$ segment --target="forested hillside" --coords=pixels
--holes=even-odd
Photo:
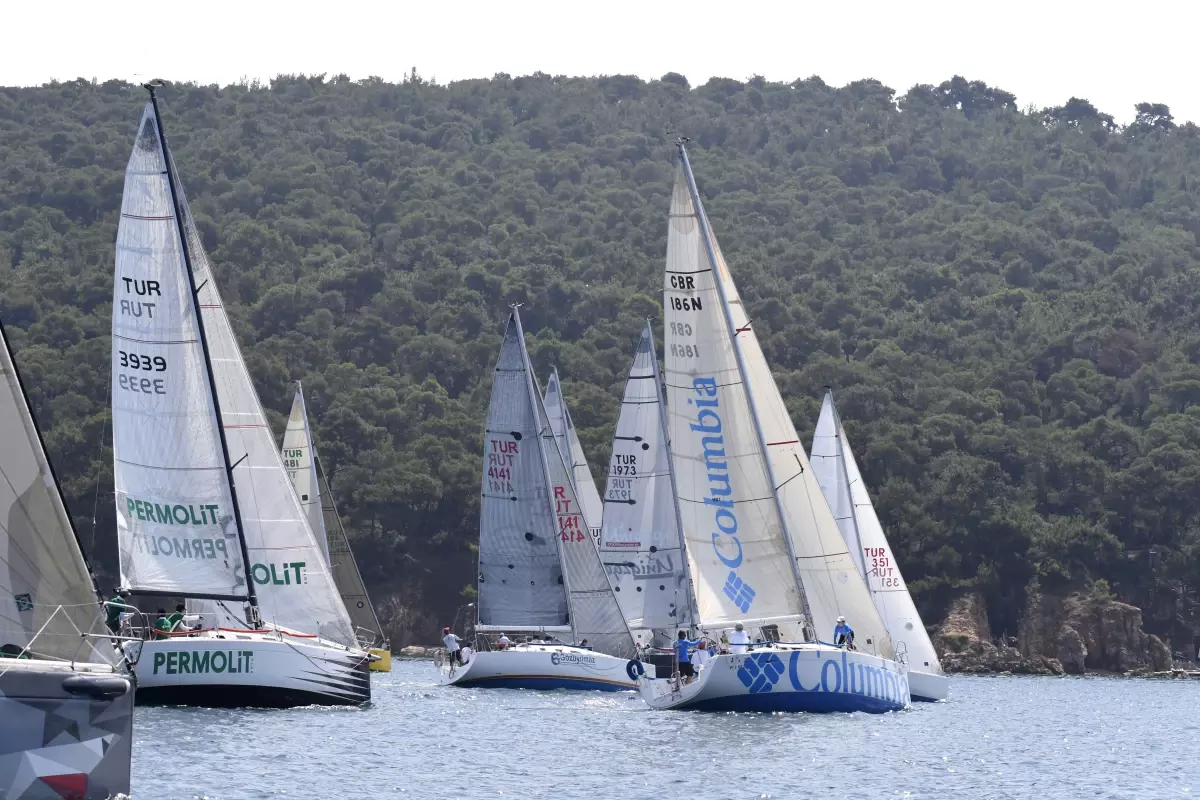
[[[690,136],[692,160],[708,211],[801,435],[810,438],[824,385],[834,385],[852,444],[916,599],[932,623],[955,590],[978,586],[988,598],[994,625],[1013,630],[1027,586],[1083,587],[1103,578],[1122,596],[1141,596],[1166,580],[1200,586],[1200,202],[1200,135],[1193,124],[1176,126],[1165,106],[1144,104],[1126,129],[1081,99],[1044,111],[1020,111],[1011,94],[960,79],[898,93],[870,80],[835,89],[814,78],[789,84],[718,79],[692,89],[684,78],[507,76],[436,86],[414,75],[404,83],[282,76],[267,86],[173,86],[161,92],[164,123],[258,390],[281,433],[293,379],[303,379],[322,456],[369,586],[398,627],[424,639],[464,601],[473,581],[483,415],[508,303],[518,302],[541,375],[557,363],[594,472],[603,475],[623,381],[643,317],[658,317],[675,137]],[[111,586],[116,571],[108,404],[113,248],[124,169],[146,92],[129,84],[78,82],[0,91],[0,307],[85,543]]]

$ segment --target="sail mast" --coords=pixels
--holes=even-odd
[[[680,546],[682,566],[687,583],[687,601],[689,605],[689,628],[698,627],[699,613],[698,603],[695,596],[683,527],[679,493],[677,489],[672,449],[662,386],[662,381],[652,332],[651,321],[646,319],[646,329],[651,343],[651,361],[653,370],[655,391],[658,397],[658,412],[660,425],[667,456],[667,464],[672,497],[675,511],[675,526]]]
[[[808,624],[814,625],[807,595],[800,575],[796,556],[793,548],[790,527],[778,494],[779,485],[769,456],[768,445],[763,435],[763,429],[750,383],[745,378],[747,371],[743,353],[737,339],[739,331],[734,326],[716,255],[713,249],[711,229],[699,195],[698,190],[686,151],[684,139],[680,139],[677,143],[690,196],[700,225],[705,251],[716,278],[714,282],[721,304],[737,364],[747,397],[752,422],[761,450],[764,464],[771,483],[773,500],[784,534],[783,538],[786,546],[803,613]]]
[[[565,568],[565,555],[563,551],[561,533],[557,525],[558,516],[556,502],[554,495],[554,485],[546,455],[541,426],[542,421],[537,412],[540,398],[534,384],[532,366],[529,359],[525,343],[523,328],[520,321],[518,310],[520,304],[513,304],[512,309],[512,317],[516,325],[518,339],[526,374],[526,382],[534,414],[535,425],[538,429],[538,451],[546,482],[548,499],[552,519],[556,520],[555,539],[560,559],[563,563],[562,576],[566,595],[569,621],[573,641],[578,638],[576,629],[575,616],[572,612],[571,593],[569,570]],[[570,471],[566,479],[571,480]],[[551,430],[552,438],[555,431]]]
[[[184,220],[178,198],[172,159],[169,153],[155,92],[156,84],[152,82],[144,85],[149,93],[154,112],[156,133],[162,150],[172,206],[180,242],[182,259],[186,269],[199,338],[203,353],[210,392],[215,414],[215,419],[230,491],[235,524],[242,557],[246,572],[245,576],[248,601],[254,618],[247,621],[253,626],[258,627],[257,611],[258,601],[251,572],[251,562],[246,541],[233,473],[234,466],[231,462],[221,409],[199,299],[200,287],[196,286]]]

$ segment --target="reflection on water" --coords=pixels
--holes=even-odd
[[[783,715],[650,712],[634,694],[442,689],[429,662],[396,661],[392,674],[373,674],[375,700],[370,708],[232,711],[146,708],[136,711],[134,800],[375,797],[490,798],[794,798],[825,790],[840,798],[1157,798],[1200,797],[1200,682],[1019,677],[955,679],[950,703],[917,705],[907,712],[885,715]]]

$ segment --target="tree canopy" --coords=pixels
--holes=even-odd
[[[931,622],[957,590],[980,588],[997,625],[1013,629],[1029,583],[1063,588],[1103,579],[1128,598],[1166,579],[1200,585],[1200,317],[1198,131],[1160,103],[1141,103],[1125,129],[1080,97],[1048,110],[1020,110],[1012,94],[962,77],[898,94],[874,80],[834,88],[815,78],[786,83],[716,79],[693,89],[683,76],[571,78],[539,74],[434,85],[414,74],[404,83],[283,75],[266,85],[175,85],[160,92],[168,138],[257,388],[279,433],[290,403],[289,380],[303,379],[318,446],[370,591],[414,613],[413,635],[428,636],[436,620],[449,620],[473,584],[483,418],[508,303],[520,302],[533,360],[542,376],[556,363],[594,474],[603,475],[625,375],[644,317],[659,318],[674,138],[686,134],[707,210],[801,436],[810,438],[824,385],[834,385],[851,442],[913,594]],[[86,546],[104,574],[116,574],[108,396],[113,249],[124,171],[145,92],[127,83],[78,81],[0,90],[0,309]]]

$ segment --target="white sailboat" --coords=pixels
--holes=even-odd
[[[577,500],[569,467],[557,445],[529,362],[518,312],[514,306],[496,366],[485,433],[481,499],[477,621],[475,628],[480,649],[462,666],[448,665],[445,681],[448,685],[504,688],[622,690],[635,688],[635,676],[629,667],[634,651],[633,641],[607,579]],[[548,641],[520,643],[503,649],[491,649],[493,633],[544,635]],[[550,633],[569,636],[572,644],[549,640]]]
[[[552,367],[544,398],[544,405],[557,445],[569,467],[573,484],[586,524],[593,537],[598,538],[603,510],[602,501],[593,478],[561,388],[561,381],[556,367]]]
[[[760,642],[741,652],[719,653],[690,683],[675,679],[641,679],[642,696],[652,708],[779,711],[885,711],[904,708],[910,700],[906,671],[894,659],[893,647],[810,469],[701,204],[682,140],[679,168],[671,202],[664,298],[666,333],[665,364],[670,442],[682,524],[697,605],[697,627],[713,638],[741,623]],[[813,641],[805,629],[833,631],[836,616],[845,614],[858,634],[857,651]]]
[[[302,385],[297,381],[295,394],[282,445],[282,460],[291,478],[302,507],[322,549],[347,612],[353,624],[359,645],[372,655],[371,670],[376,671],[390,671],[390,648],[374,610],[329,488],[312,440]]]
[[[626,386],[614,437],[604,500],[602,529],[599,544],[601,557],[626,621],[639,642],[646,647],[669,648],[679,629],[690,629],[693,623],[691,589],[677,509],[660,378],[651,327],[648,321],[639,341]]]
[[[912,599],[873,506],[840,420],[831,391],[824,398],[811,449],[811,464],[844,537],[855,557],[856,566],[868,586],[877,609],[890,633],[897,651],[906,655],[911,693],[914,700],[937,701],[948,697],[948,678],[944,675],[932,643]]]
[[[100,597],[63,502],[56,477],[48,459],[3,330],[0,325],[0,496],[0,798],[49,797],[107,798],[130,790],[134,687],[131,673],[103,629]]]
[[[230,707],[361,704],[371,699],[367,654],[361,650],[322,553],[294,491],[238,347],[190,213],[163,134],[153,85],[127,169],[117,241],[113,313],[113,439],[118,541],[123,585],[139,594],[187,599],[189,613],[199,616],[197,629],[145,641],[137,664],[138,702]]]

